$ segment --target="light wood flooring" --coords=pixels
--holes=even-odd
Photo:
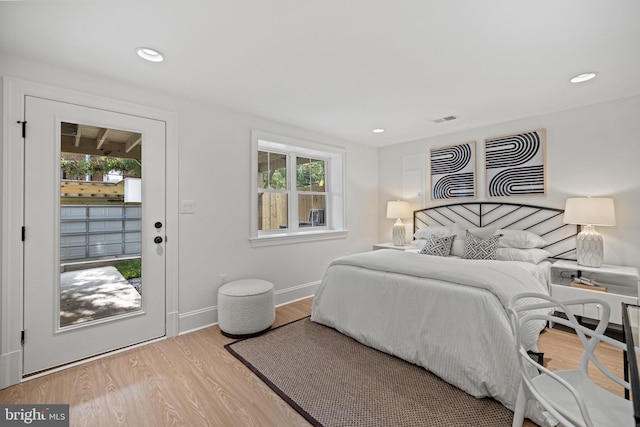
[[[222,347],[233,340],[222,336],[215,326],[136,348],[18,384],[0,391],[0,403],[49,404],[70,404],[71,426],[131,426],[135,427],[156,426],[279,426],[310,426],[307,422],[229,353]],[[544,353],[549,369],[564,369],[576,363],[580,353],[578,338],[569,333],[555,329],[545,331],[541,336],[539,346]],[[309,315],[311,311],[311,298],[277,308],[274,327]],[[602,348],[602,361],[622,375],[622,353],[612,348]],[[611,386],[612,391],[622,395],[622,388]]]

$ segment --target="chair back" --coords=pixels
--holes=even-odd
[[[529,348],[521,340],[523,328],[531,327],[530,324],[542,321],[560,324],[575,331],[583,347],[583,352],[580,358],[579,369],[584,375],[588,377],[589,361],[614,382],[628,389],[629,383],[621,379],[601,363],[594,351],[600,342],[605,342],[619,348],[624,347],[622,343],[604,335],[608,324],[610,313],[610,307],[605,301],[595,298],[586,298],[561,301],[547,295],[532,293],[523,293],[515,296],[511,299],[508,310],[513,335],[524,387],[527,394],[535,399],[552,415],[563,424],[594,426],[583,398],[575,387],[563,378],[535,361],[528,355],[527,350],[537,351],[537,347]],[[578,414],[574,411],[570,411],[541,391],[534,380],[540,374],[546,375],[557,382],[558,387],[564,387],[573,397],[579,410]],[[601,307],[601,318],[594,329],[590,329],[580,324],[570,306],[596,304]],[[566,318],[554,316],[555,311],[565,312]]]

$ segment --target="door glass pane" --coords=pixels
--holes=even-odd
[[[63,122],[61,126],[60,192],[60,327],[75,325],[141,310],[142,304],[142,280],[141,221],[142,215],[141,180],[141,134],[120,130]]]

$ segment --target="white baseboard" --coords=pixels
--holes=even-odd
[[[179,315],[179,335],[181,335],[199,330],[217,324],[217,305],[185,313]]]
[[[312,297],[315,293],[321,282],[319,281],[310,282],[310,283],[294,286],[286,289],[275,291],[276,306],[279,306],[291,303],[305,298]]]
[[[217,324],[218,320],[218,306],[213,306],[184,313],[178,315],[178,333],[181,335],[199,330]],[[284,305],[313,296],[321,281],[316,281],[309,283],[295,286],[285,289],[275,291],[276,306]]]
[[[19,373],[22,372],[22,368],[21,364],[22,360],[22,350],[18,350],[13,352],[0,355],[0,367],[2,368],[0,371],[0,389],[3,389],[21,382],[21,377]]]

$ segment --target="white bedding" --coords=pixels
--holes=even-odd
[[[548,292],[550,288],[550,270],[551,262],[546,260],[537,264],[533,264],[528,262],[524,262],[512,261],[518,264],[523,268],[529,271],[538,281],[546,286]],[[412,248],[413,249],[406,249],[405,252],[415,253],[418,254],[421,250]],[[460,257],[454,256],[447,257],[450,258],[461,259]]]
[[[329,266],[313,301],[311,320],[334,328],[364,344],[424,367],[448,382],[476,397],[491,396],[510,409],[514,407],[520,376],[511,332],[505,308],[511,296],[523,292],[548,293],[546,284],[536,279],[538,266],[520,262],[467,260],[437,257],[393,250],[379,250],[335,259]],[[536,350],[537,337],[544,325],[539,324],[526,333],[525,340],[531,350]],[[539,422],[543,419],[532,404],[528,409],[527,417]]]

